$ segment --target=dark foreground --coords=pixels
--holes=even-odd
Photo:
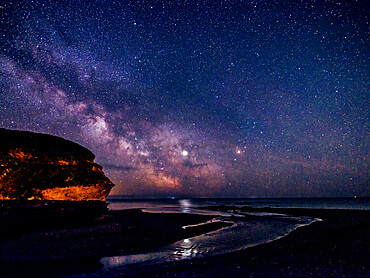
[[[230,224],[216,222],[184,229],[181,227],[210,221],[214,216],[183,214],[163,214],[145,213],[138,209],[119,211],[108,211],[106,203],[97,201],[74,202],[66,201],[50,201],[46,202],[36,201],[0,201],[0,277],[63,277],[78,273],[87,273],[97,271],[103,266],[100,262],[101,257],[133,254],[148,251],[180,240],[222,228]]]
[[[0,227],[0,277],[63,277],[74,274],[98,271],[102,266],[99,261],[101,257],[127,254],[141,252],[175,242],[179,240],[221,228],[224,223],[215,223],[182,230],[183,225],[191,225],[210,220],[213,216],[207,216],[184,214],[154,214],[144,213],[139,210],[119,211],[108,211],[104,202],[55,202],[46,204],[1,202]],[[274,208],[256,209],[245,207],[242,211],[268,211],[292,215],[317,217],[324,220],[296,230],[279,240],[237,252],[206,258],[180,261],[166,264],[142,267],[130,272],[116,273],[116,277],[369,277],[369,211],[349,210],[281,209]],[[231,210],[236,208],[230,207],[214,207],[210,210]]]
[[[203,259],[197,259],[189,261],[182,261],[159,266],[144,275],[140,273],[141,277],[249,277],[370,277],[369,244],[369,211],[343,210],[301,209],[256,209],[245,207],[243,211],[260,211],[281,213],[299,216],[303,215],[321,218],[323,222],[316,222],[308,226],[297,229],[284,238],[240,251]]]

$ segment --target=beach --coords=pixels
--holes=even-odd
[[[120,268],[102,271],[101,257],[142,254],[150,250],[188,238],[226,227],[231,224],[219,222],[207,222],[216,217],[211,215],[200,215],[181,213],[149,213],[136,209],[117,211],[108,211],[104,203],[89,203],[89,209],[84,209],[87,204],[63,203],[40,205],[35,208],[18,204],[16,208],[2,204],[1,225],[1,277],[224,277],[367,277],[369,273],[369,212],[365,210],[281,208],[256,208],[245,206],[241,208],[222,206],[209,207],[209,212],[237,210],[244,213],[254,213],[263,212],[283,214],[294,216],[307,216],[323,220],[296,229],[280,239],[235,252],[219,255],[159,264],[141,265],[127,269]],[[13,223],[9,222],[9,214],[13,214]],[[195,225],[206,221],[205,225]],[[186,230],[182,227],[191,225]]]
[[[268,208],[258,210],[295,215],[304,215],[317,217],[323,220],[295,230],[285,237],[275,241],[253,247],[240,251],[213,257],[188,261],[183,261],[164,265],[145,273],[146,277],[270,277],[368,277],[370,272],[369,265],[369,212],[357,210],[292,209],[275,209]]]
[[[171,214],[147,213],[137,209],[118,211],[107,211],[105,202],[23,202],[1,201],[0,233],[1,253],[0,268],[0,275],[7,277],[64,277],[69,275],[95,271],[99,270],[102,266],[100,259],[105,256],[121,255],[144,252],[187,238],[225,227],[230,224],[217,222],[198,226],[195,224],[204,223],[214,218],[214,216],[186,214],[181,213]],[[182,227],[196,225],[185,229]]]

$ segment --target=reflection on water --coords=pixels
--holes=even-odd
[[[109,209],[112,210],[140,209],[145,212],[156,213],[184,213],[214,215],[231,215],[226,213],[221,212],[204,210],[199,208],[205,205],[215,205],[215,202],[211,201],[207,201],[192,199],[171,199],[137,200],[131,200],[127,199],[123,200],[115,199],[106,199],[109,204]]]
[[[197,245],[193,244],[193,240],[191,238],[189,239],[183,239],[185,240],[181,241],[178,243],[179,247],[173,253],[174,256],[178,258],[176,259],[188,259],[192,258],[197,257],[198,252],[197,247]]]
[[[159,213],[163,212],[180,213],[211,214],[219,216],[214,221],[231,222],[233,225],[216,231],[186,239],[180,241],[146,253],[112,257],[105,257],[100,260],[103,265],[102,273],[111,272],[129,271],[141,266],[201,257],[236,251],[281,238],[297,228],[319,220],[307,217],[291,217],[279,214],[259,212],[251,213],[230,213],[205,210],[200,208],[205,206],[222,205],[266,207],[300,207],[317,208],[324,207],[328,208],[369,209],[368,200],[340,199],[308,199],[303,199],[205,199],[185,199],[179,200],[175,199],[151,200],[110,200],[110,208],[114,210],[140,208],[144,211]],[[202,224],[183,227],[188,228]]]
[[[154,257],[152,253],[149,253],[145,254],[139,254],[133,255],[119,256],[105,257],[101,259],[101,263],[103,263],[105,271],[106,270],[113,269],[121,266],[128,265],[132,265],[139,262],[144,263],[144,262],[148,262],[152,260],[160,258],[157,256]]]
[[[181,208],[181,212],[184,213],[191,213],[191,209],[192,205],[191,200],[185,199],[181,200],[179,200],[179,201]]]
[[[147,265],[167,262],[171,262],[184,259],[189,259],[226,253],[243,249],[280,238],[286,235],[296,228],[310,224],[317,220],[309,217],[289,217],[285,215],[268,215],[261,215],[257,216],[245,215],[243,217],[240,215],[220,218],[219,221],[232,222],[232,226],[208,233],[183,240],[147,253],[141,254],[101,258],[101,262],[104,266],[104,270],[121,269],[129,269],[135,265]],[[188,207],[187,202],[180,203],[184,208]]]
[[[307,208],[316,208],[351,209],[369,209],[369,198],[251,198],[229,199],[183,199],[185,200],[177,199],[122,199],[118,196],[108,196],[107,201],[111,210],[118,210],[140,208],[149,212],[181,212],[185,210],[190,213],[197,211],[197,207],[220,205],[245,206],[246,205],[256,207]]]

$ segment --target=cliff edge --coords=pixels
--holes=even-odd
[[[94,163],[95,156],[91,151],[73,142],[55,136],[24,131],[11,130],[0,128],[0,199],[29,200],[68,200],[73,201],[96,200],[105,201],[106,197],[114,185],[104,174],[100,165]]]

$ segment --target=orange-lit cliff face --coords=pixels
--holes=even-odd
[[[101,166],[93,162],[95,157],[89,150],[75,143],[54,136],[29,132],[0,129],[0,199],[27,199],[50,200],[105,200],[111,189],[114,185],[104,174]]]

